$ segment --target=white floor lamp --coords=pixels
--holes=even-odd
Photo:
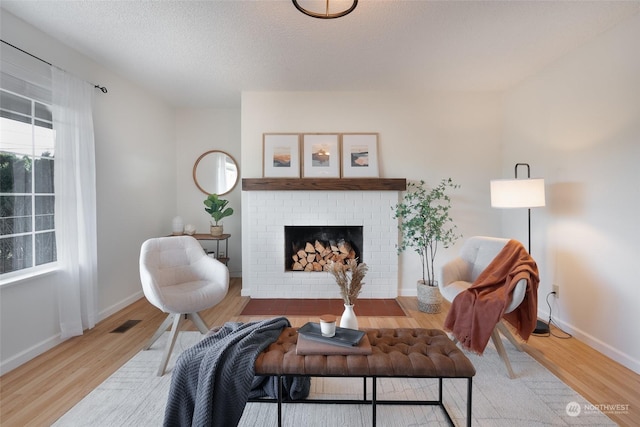
[[[540,178],[530,178],[530,165],[526,163],[516,163],[514,170],[515,172],[515,179],[490,180],[491,202],[491,206],[497,208],[527,208],[528,212],[528,250],[531,255],[531,208],[545,206],[545,196],[544,179]],[[538,320],[534,334],[544,334],[549,332],[549,326],[542,321]],[[518,166],[525,166],[527,170],[527,178],[518,179]]]

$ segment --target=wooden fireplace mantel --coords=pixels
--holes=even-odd
[[[406,191],[406,178],[301,178],[242,178],[242,191],[294,191],[298,190],[315,191]]]

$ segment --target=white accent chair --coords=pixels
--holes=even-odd
[[[162,377],[166,368],[183,319],[190,319],[202,334],[206,334],[209,329],[197,312],[213,307],[222,301],[228,292],[229,276],[227,267],[219,261],[207,256],[199,242],[191,236],[170,236],[150,239],[144,242],[141,248],[139,264],[143,291],[149,302],[164,312],[169,314],[144,348],[147,351],[171,324],[171,330],[157,375]]]
[[[451,303],[459,293],[470,287],[480,274],[500,252],[510,239],[476,236],[468,239],[463,245],[460,251],[459,256],[445,264],[442,268],[442,280],[439,285],[442,296]],[[500,320],[492,331],[491,338],[499,355],[505,363],[510,378],[514,378],[515,376],[501,339],[499,333],[503,334],[515,347],[519,351],[523,351],[521,344],[513,335],[502,319]],[[525,297],[527,283],[525,279],[521,279],[516,286],[512,295],[512,299],[505,309],[505,313],[510,313],[521,304]]]

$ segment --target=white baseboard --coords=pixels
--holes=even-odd
[[[144,296],[143,292],[140,290],[134,294],[118,302],[98,313],[98,317],[97,321],[101,321],[114,314],[131,304],[138,300]]]
[[[409,297],[417,297],[417,289],[415,286],[411,288],[400,288],[398,291],[398,296]]]
[[[564,331],[571,334],[575,338],[583,342],[592,348],[624,366],[638,374],[640,374],[640,360],[635,359],[630,355],[623,352],[600,340],[572,325],[558,319],[554,318],[553,323]],[[538,318],[545,320],[549,318],[548,312]]]
[[[6,360],[0,362],[0,375],[3,375],[38,356],[65,341],[59,333],[42,341]],[[97,320],[99,322],[116,313],[144,296],[141,290],[98,313]]]
[[[60,334],[46,339],[27,349],[4,361],[0,361],[0,375],[3,375],[38,356],[65,341],[65,340],[61,338]]]
[[[640,375],[640,360],[635,359],[630,355],[623,352],[571,325],[560,320],[554,318],[553,322],[563,330],[569,333],[592,348]],[[398,291],[400,296],[417,297],[417,290],[414,288],[402,288]],[[549,317],[548,311],[538,310],[538,319],[542,319],[546,322]]]
[[[629,355],[616,349],[596,338],[561,320],[554,319],[554,323],[562,329],[601,353],[630,369],[636,373],[640,374],[640,361],[635,359]],[[56,346],[64,341],[59,334],[42,341],[35,345],[4,361],[0,361],[0,375],[3,375],[21,365]],[[128,297],[100,312],[97,321],[101,321],[143,297],[142,290]],[[417,292],[415,288],[409,289],[399,289],[399,296],[416,296]],[[549,314],[539,310],[538,315],[540,319],[548,319]],[[245,296],[249,296],[250,291],[242,289],[241,295]]]

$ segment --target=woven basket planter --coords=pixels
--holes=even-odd
[[[442,298],[436,281],[436,286],[427,286],[422,280],[418,280],[417,287],[418,308],[422,312],[433,314],[439,313],[441,310],[442,302]]]

